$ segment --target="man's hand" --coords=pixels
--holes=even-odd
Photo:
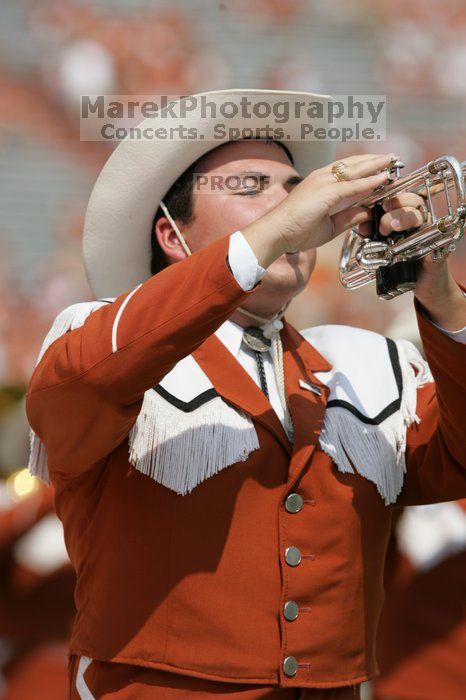
[[[278,206],[242,230],[261,266],[266,268],[283,253],[319,247],[351,227],[358,226],[362,235],[370,235],[371,210],[353,204],[388,182],[388,167],[394,154],[378,155],[366,154],[343,159],[349,168],[349,181],[337,182],[331,171],[331,164],[313,172],[294,188]],[[433,262],[429,256],[421,261],[421,273],[414,292],[430,319],[446,330],[458,330],[466,325],[466,299],[450,274],[446,261]],[[403,231],[418,228],[423,222],[423,214],[417,207],[425,201],[418,195],[407,192],[390,198],[383,204],[386,211],[380,222],[380,233],[387,235],[394,231]]]
[[[435,323],[447,331],[454,331],[462,329],[466,324],[466,299],[449,271],[447,257],[435,262],[430,255],[423,258],[420,262],[420,272],[414,292],[415,296],[423,306],[427,316]],[[384,235],[388,235],[393,231],[404,231],[418,228],[423,222],[423,215],[417,207],[424,204],[424,199],[413,193],[406,192],[385,201],[384,208],[387,212],[381,219],[379,230]],[[360,229],[361,235],[369,235],[370,229],[368,224],[361,224]]]
[[[248,241],[262,267],[267,267],[276,259],[286,252],[303,251],[323,245],[345,230],[370,219],[370,210],[353,204],[370,193],[376,188],[387,183],[388,177],[387,168],[394,154],[387,154],[383,156],[373,155],[354,156],[346,158],[344,162],[349,166],[349,181],[338,182],[331,171],[333,163],[315,171],[308,176],[290,192],[280,204],[252,224],[241,230]]]

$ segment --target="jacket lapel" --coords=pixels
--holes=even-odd
[[[275,436],[287,452],[291,455],[291,446],[280,420],[265,395],[236,359],[216,336],[212,335],[199,346],[192,354],[215,388],[225,401],[246,412],[260,423]]]
[[[228,402],[249,414],[273,434],[292,458],[292,472],[298,471],[310,457],[317,443],[324,418],[328,394],[328,389],[313,373],[330,370],[331,366],[320,353],[291,326],[286,321],[281,334],[284,353],[285,386],[295,430],[293,448],[277,415],[265,395],[236,359],[215,335],[211,336],[197,349],[192,354],[212,383],[219,394]],[[313,391],[299,383],[307,385],[315,390]]]

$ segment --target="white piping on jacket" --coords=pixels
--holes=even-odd
[[[112,333],[112,353],[116,352],[118,348],[117,345],[117,332],[118,326],[122,313],[133,294],[142,286],[141,282],[136,288],[131,291],[123,302],[118,311],[113,324]]]

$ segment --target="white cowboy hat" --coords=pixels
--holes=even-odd
[[[324,115],[331,97],[304,92],[275,91],[251,89],[233,89],[203,93],[182,98],[175,104],[187,110],[184,117],[179,117],[167,108],[157,116],[146,119],[138,125],[141,130],[147,127],[168,129],[182,125],[187,128],[195,128],[198,138],[175,138],[140,140],[125,138],[115,150],[102,169],[91,194],[85,217],[83,237],[83,254],[88,281],[96,297],[116,296],[133,288],[150,277],[151,226],[160,201],[180,175],[195,161],[210,150],[239,136],[228,130],[256,130],[268,124],[284,132],[283,138],[274,134],[272,138],[283,141],[292,156],[296,170],[303,176],[333,161],[334,143],[328,140],[306,140],[301,135],[302,124],[313,124],[313,119],[306,115],[305,108],[296,117],[295,104],[321,104]],[[214,125],[223,123],[228,131],[223,140],[214,135]],[[293,105],[288,118],[277,122],[275,114],[283,115],[280,105]],[[250,108],[247,115],[239,108],[241,101],[247,100],[250,105],[263,105],[256,110]],[[315,126],[326,126],[323,118],[315,117]],[[231,105],[239,107],[236,116],[227,116],[234,110]],[[202,100],[212,105],[203,111]],[[270,108],[271,112],[267,119],[262,115]]]

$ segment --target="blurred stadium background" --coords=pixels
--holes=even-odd
[[[98,172],[111,151],[106,143],[80,142],[77,101],[80,93],[181,94],[231,87],[253,87],[306,90],[331,94],[388,95],[387,143],[379,143],[375,149],[398,152],[410,170],[445,152],[466,159],[466,4],[461,0],[442,3],[432,0],[351,0],[89,0],[3,0],[0,6],[0,468],[3,475],[0,516],[33,502],[25,514],[5,520],[1,554],[0,562],[20,591],[19,595],[5,584],[0,609],[9,611],[12,623],[0,625],[0,668],[10,668],[10,690],[0,697],[42,697],[37,689],[33,695],[13,695],[13,679],[22,675],[10,659],[27,657],[44,642],[44,630],[50,628],[50,664],[63,665],[66,624],[51,626],[48,606],[31,603],[35,625],[25,619],[25,604],[43,583],[64,570],[68,594],[71,574],[64,559],[51,562],[51,569],[32,572],[34,567],[20,556],[20,539],[52,509],[52,502],[26,480],[22,470],[27,462],[27,435],[22,398],[42,340],[55,315],[68,304],[92,298],[81,262],[80,239],[86,202]],[[343,291],[336,276],[340,241],[320,250],[318,267],[308,290],[294,302],[289,315],[297,327],[324,322],[357,325],[384,332],[412,308],[410,294],[390,303],[377,300],[372,287],[352,292]],[[375,150],[372,143],[354,143],[339,147],[338,156]],[[464,282],[465,245],[451,259],[456,278]]]
[[[70,303],[90,297],[80,256],[80,236],[86,202],[94,181],[111,148],[105,144],[79,141],[77,99],[79,93],[181,94],[231,86],[296,89],[337,94],[386,94],[388,99],[388,142],[375,145],[381,150],[392,149],[403,157],[408,170],[421,165],[432,156],[448,153],[460,156],[466,152],[466,47],[464,40],[466,5],[460,0],[452,0],[447,4],[424,0],[382,2],[358,0],[348,3],[338,0],[170,0],[105,0],[81,1],[17,0],[0,4],[0,262],[2,291],[0,305],[0,383],[23,386],[32,369],[41,339],[56,313]],[[296,323],[343,322],[382,331],[411,300],[407,297],[391,303],[375,300],[373,288],[347,293],[337,283],[338,245],[334,245],[320,252],[320,264],[311,286],[312,296],[302,295],[291,312]],[[338,156],[375,148],[368,142],[342,145]],[[451,260],[460,277],[466,247]]]

